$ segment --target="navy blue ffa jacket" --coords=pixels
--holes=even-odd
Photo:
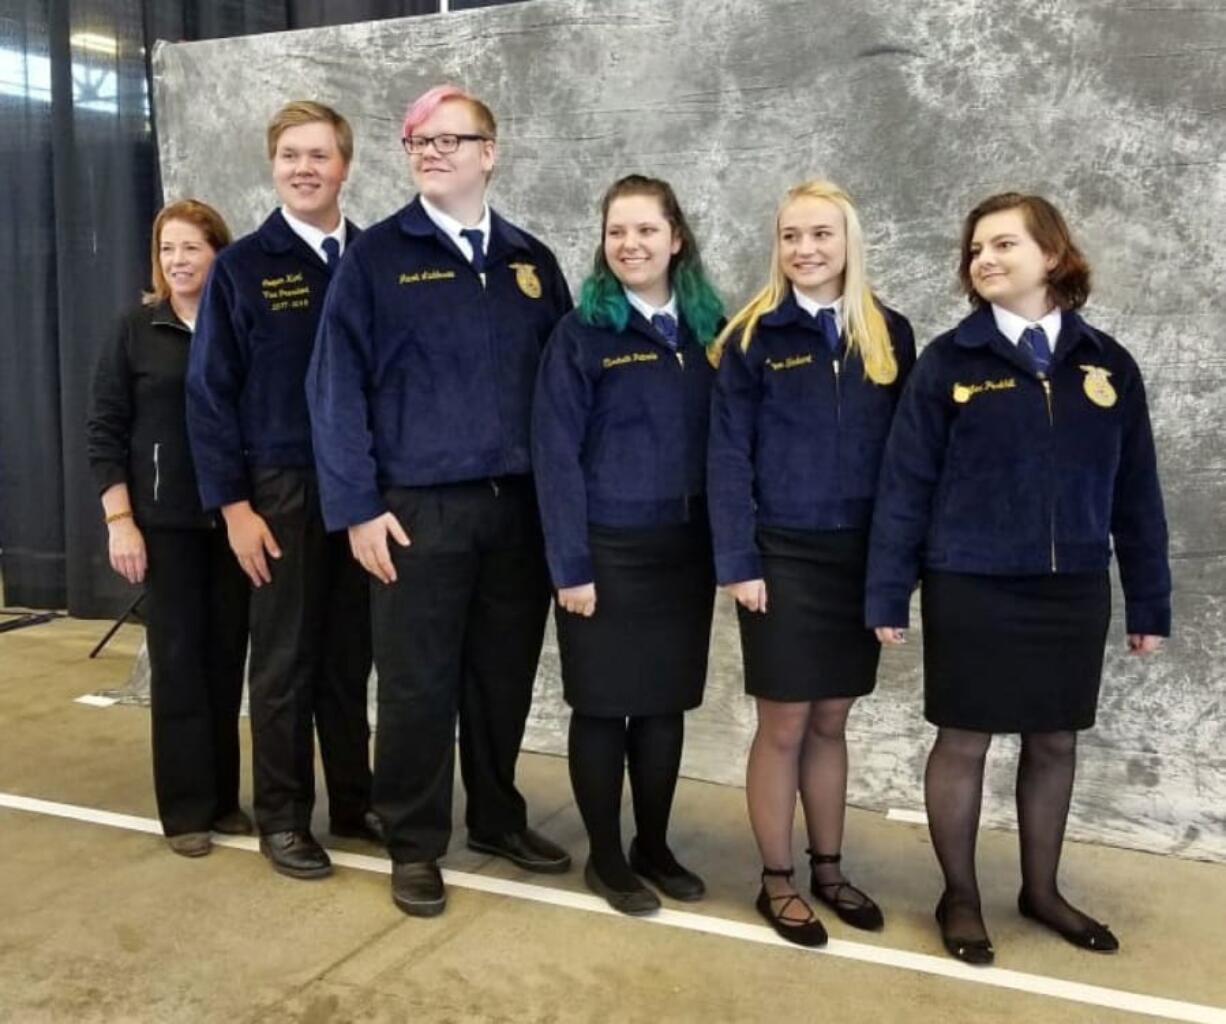
[[[304,382],[331,273],[319,255],[294,232],[277,209],[253,232],[220,251],[214,263],[200,306],[187,375],[187,413],[189,433],[204,507],[212,509],[251,497],[250,468],[309,467],[314,462]],[[362,232],[346,220],[346,253]]]
[[[790,293],[778,307],[761,318],[746,350],[736,336],[729,338],[722,354],[712,405],[708,469],[708,494],[718,583],[723,585],[762,577],[762,567],[754,533],[758,526],[807,530],[868,529],[883,449],[902,386],[916,361],[912,327],[903,315],[882,306],[899,372],[895,381],[882,387],[866,377],[861,359],[846,346],[835,355],[825,343],[816,320],[803,311]]]
[[[713,369],[705,350],[682,321],[675,352],[635,309],[624,332],[586,324],[572,311],[557,326],[542,359],[533,409],[533,465],[551,575],[556,588],[593,582],[587,524],[625,528],[661,526],[689,521],[692,514],[704,514],[697,502],[704,494],[706,445]]]
[[[417,200],[368,230],[347,252],[328,297],[307,385],[325,521],[331,530],[365,522],[387,511],[382,493],[387,487],[433,485],[530,473],[529,429],[532,392],[542,349],[556,323],[571,307],[570,291],[551,251],[539,241],[492,212],[484,282],[453,242],[437,228]]]
[[[870,546],[866,607],[867,626],[907,626],[909,597],[922,569],[986,575],[1032,575],[1106,570],[1114,538],[1125,598],[1128,633],[1168,635],[1170,624],[1170,577],[1167,559],[1167,530],[1143,383],[1137,365],[1121,345],[1071,312],[1064,313],[1047,379],[1036,374],[1028,357],[997,330],[990,306],[984,306],[927,346],[903,395],[887,445]]]

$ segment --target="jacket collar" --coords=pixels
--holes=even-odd
[[[697,340],[683,318],[678,315],[678,345],[676,351],[671,347],[637,308],[627,302],[630,314],[626,329],[631,330],[646,338],[658,347],[671,354],[683,351],[693,345],[698,344]]]
[[[770,327],[786,326],[801,321],[803,312],[800,308],[790,287],[780,303],[772,310],[762,316],[759,321],[760,324]],[[812,319],[805,316],[804,319]]]
[[[441,245],[466,263],[470,262],[446,234],[440,230],[424,209],[418,196],[397,214],[398,227],[407,235],[417,238],[434,238]],[[490,237],[486,258],[487,265],[504,258],[515,252],[531,252],[526,235],[491,208]]]
[[[262,249],[271,255],[283,255],[295,249],[313,260],[315,264],[327,270],[327,266],[317,253],[292,230],[278,206],[265,220],[257,230],[256,235]],[[353,222],[346,218],[346,251],[362,231]]]
[[[969,315],[955,328],[954,343],[965,349],[987,348],[1011,363],[1033,375],[1034,371],[1031,361],[998,330],[990,305],[984,304]],[[1084,342],[1092,344],[1101,351],[1104,346],[1101,336],[1074,311],[1065,311],[1062,316],[1061,330],[1053,351],[1052,366],[1063,362],[1076,347]]]
[[[155,326],[163,326],[175,328],[190,334],[192,330],[177,315],[168,299],[163,299],[150,308],[150,325]]]

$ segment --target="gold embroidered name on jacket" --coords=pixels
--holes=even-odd
[[[648,351],[630,353],[620,356],[603,358],[601,363],[603,370],[635,363],[655,362],[659,359],[659,353]]]
[[[952,391],[952,397],[955,403],[964,404],[968,402],[977,395],[988,392],[1014,389],[1016,385],[1016,378],[1003,378],[996,380],[990,380],[970,384],[954,383]]]
[[[778,371],[787,370],[813,363],[813,354],[805,354],[803,355],[793,355],[780,360],[767,359],[766,364],[768,368],[774,371]]]
[[[270,312],[280,312],[291,309],[307,309],[310,304],[310,285],[305,282],[303,273],[299,272],[261,279],[262,296],[269,304]]]
[[[453,279],[457,276],[454,270],[427,269],[410,273],[401,273],[397,282],[401,285],[434,281],[449,280]]]

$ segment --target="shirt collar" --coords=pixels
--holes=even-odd
[[[1042,327],[1048,339],[1049,345],[1053,348],[1059,335],[1062,323],[1062,312],[1057,306],[1037,321],[1030,321],[996,304],[992,304],[991,309],[997,329],[1011,342],[1016,345],[1027,328],[1036,325]]]
[[[671,294],[665,305],[661,307],[654,307],[632,290],[623,287],[624,294],[632,307],[636,310],[650,323],[654,315],[664,314],[678,320],[676,298],[675,294]]]
[[[468,227],[432,203],[425,197],[419,195],[422,208],[433,223],[459,247],[463,239],[461,231],[476,229],[482,232],[484,250],[488,253],[490,240],[491,214],[488,203],[483,203],[482,215],[478,224]],[[465,251],[461,246],[461,252]]]
[[[843,313],[843,297],[841,296],[832,303],[824,304],[816,302],[804,294],[793,285],[792,292],[798,306],[811,317],[816,317],[821,309],[833,309],[835,316],[836,324],[842,327]]]
[[[283,217],[291,229],[297,235],[314,251],[327,261],[322,245],[324,239],[330,237],[336,239],[340,247],[340,253],[343,254],[346,242],[346,222],[343,212],[339,219],[338,226],[331,232],[326,232],[295,217],[286,207],[282,205],[281,212]]]

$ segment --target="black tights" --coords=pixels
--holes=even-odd
[[[945,879],[948,934],[967,939],[986,938],[975,866],[975,851],[982,797],[984,764],[992,734],[941,727],[928,760],[924,784],[930,833]],[[1022,734],[1016,793],[1023,885],[1032,908],[1040,918],[1069,930],[1084,928],[1090,920],[1064,900],[1058,891],[1057,874],[1075,773],[1076,737],[1075,731]]]
[[[665,838],[679,771],[685,724],[681,713],[624,718],[588,716],[573,712],[569,732],[569,769],[576,800],[589,837],[593,864],[602,881],[617,889],[630,889],[638,884],[623,851],[620,824],[623,776],[628,768],[639,850],[655,864],[665,869],[675,864]]]

